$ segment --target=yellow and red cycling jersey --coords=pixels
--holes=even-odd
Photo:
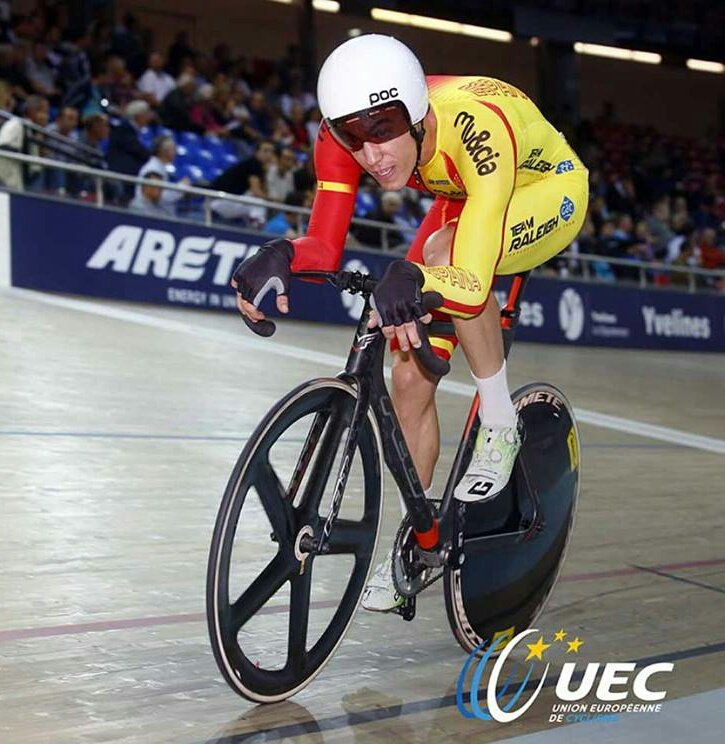
[[[429,161],[418,168],[418,177],[412,177],[408,185],[435,195],[435,202],[422,224],[407,257],[419,265],[425,276],[424,291],[439,291],[444,298],[443,313],[469,318],[482,312],[496,273],[513,273],[537,266],[564,248],[576,236],[582,224],[588,200],[587,171],[561,134],[546,120],[528,96],[507,83],[489,77],[428,76],[429,99],[437,121],[435,152]],[[362,170],[350,153],[338,144],[323,125],[315,145],[315,165],[318,188],[306,236],[294,240],[293,270],[314,269],[333,270],[339,267],[346,235],[354,211],[355,195]],[[422,248],[429,234],[449,223],[455,226],[449,266],[424,266]]]

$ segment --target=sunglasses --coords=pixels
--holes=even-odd
[[[372,108],[365,109],[348,115],[327,121],[330,131],[336,140],[349,151],[356,152],[362,149],[365,142],[380,144],[396,138],[409,131],[411,127],[410,119],[405,105],[400,101],[391,101]]]

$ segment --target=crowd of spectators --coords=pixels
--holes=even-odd
[[[713,269],[725,268],[725,137],[710,141],[699,142],[691,138],[666,136],[651,128],[618,123],[610,104],[598,120],[582,124],[576,134],[576,149],[590,169],[590,202],[586,222],[573,248],[574,252],[599,255],[623,261],[634,260]],[[640,271],[625,264],[600,261],[591,265],[592,273],[605,280],[637,279]],[[652,277],[659,284],[686,282],[684,275],[665,272]],[[561,271],[582,269],[576,262],[556,260],[551,264]]]
[[[316,189],[311,153],[321,114],[295,47],[290,47],[284,59],[274,62],[237,56],[226,44],[217,45],[211,54],[194,48],[187,34],[180,32],[166,51],[153,47],[153,34],[128,13],[116,25],[100,20],[81,30],[67,26],[60,6],[21,17],[8,14],[6,0],[0,0],[0,109],[16,115],[0,126],[0,147],[67,160],[84,159],[71,151],[73,141],[102,151],[103,165],[115,172],[166,182],[199,185],[248,197],[246,204],[215,199],[210,206],[218,218],[292,237],[306,227],[296,208],[310,206]],[[725,141],[700,143],[690,139],[664,137],[652,129],[619,124],[610,105],[597,121],[579,126],[572,143],[590,170],[591,199],[585,226],[571,250],[573,254],[596,254],[612,259],[637,259],[722,269],[725,255]],[[382,192],[371,178],[363,177],[356,202],[356,216],[391,224],[391,231],[360,223],[350,229],[350,244],[405,249],[430,204],[430,198],[414,191]],[[60,170],[20,166],[0,157],[0,182],[8,186],[94,198],[95,181]],[[194,213],[194,200],[175,190],[153,185],[141,187],[110,181],[103,190],[105,199],[146,213],[164,216]],[[637,278],[636,268],[600,260],[590,270],[604,280]],[[206,148],[216,149],[225,162],[203,169],[188,160],[193,142],[196,152],[209,156]],[[582,260],[557,258],[547,268],[562,274],[581,273]],[[22,117],[58,137],[37,130],[28,136],[17,117]],[[286,205],[278,211],[268,209],[269,199]],[[673,281],[664,272],[658,281]]]

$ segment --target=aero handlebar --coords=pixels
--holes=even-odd
[[[341,270],[337,272],[309,271],[293,272],[291,276],[301,279],[326,281],[341,291],[346,291],[352,294],[362,293],[366,298],[372,293],[378,281],[366,274]],[[428,371],[437,376],[442,376],[450,372],[450,364],[445,360],[437,356],[433,351],[429,342],[427,325],[415,320],[421,342],[421,347],[414,350],[421,363]],[[243,320],[250,329],[258,335],[266,337],[270,336],[277,330],[273,321],[265,319],[261,321],[253,322],[243,315]],[[433,309],[443,304],[443,297],[438,292],[427,292],[422,295],[421,308],[424,314]]]

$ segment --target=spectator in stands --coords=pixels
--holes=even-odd
[[[0,45],[6,45],[15,43],[16,39],[11,26],[11,15],[10,0],[0,0]]]
[[[209,83],[200,86],[197,90],[194,96],[194,101],[189,109],[189,117],[196,126],[199,133],[219,135],[226,134],[225,128],[216,118],[212,102],[214,95],[214,86]]]
[[[314,140],[310,140],[305,118],[305,110],[300,103],[294,103],[291,108],[288,122],[290,131],[292,135],[292,147],[299,150],[306,150]]]
[[[367,219],[390,223],[392,226],[402,220],[403,198],[399,192],[387,191],[381,195],[379,207],[367,215]],[[386,230],[387,238],[383,238],[383,229],[377,227],[358,225],[351,230],[356,239],[368,246],[382,248],[387,244],[388,248],[398,245],[402,242],[400,230]]]
[[[145,178],[150,173],[160,174],[163,181],[170,181],[170,169],[176,157],[176,146],[173,137],[163,136],[156,138],[152,150],[152,156],[141,168],[138,175]],[[183,192],[170,189],[163,189],[161,196],[161,200],[169,212],[173,214],[177,203],[184,197]],[[191,181],[188,177],[184,177],[177,182],[182,185],[190,185]],[[136,185],[135,198],[140,198],[141,187]]]
[[[113,53],[118,55],[124,60],[125,66],[135,75],[139,75],[143,69],[145,58],[141,30],[137,17],[128,11],[123,17],[122,22],[117,25],[113,32],[111,43],[111,49]]]
[[[716,214],[716,200],[714,194],[708,193],[703,198],[698,208],[693,215],[693,222],[696,228],[700,230],[710,228],[717,230],[720,226],[721,221]]]
[[[78,110],[70,106],[63,106],[60,111],[55,121],[47,127],[49,132],[53,132],[68,140],[79,142],[79,134],[78,130],[79,118]],[[78,149],[69,142],[64,142],[59,139],[49,138],[48,143],[51,151],[48,156],[63,162],[77,162]],[[52,191],[65,191],[69,173],[59,169],[46,169],[46,187]]]
[[[21,118],[14,117],[5,121],[0,130],[0,149],[7,149],[35,156],[40,156],[44,154],[39,142],[43,137],[42,133],[35,132],[27,134]],[[24,187],[28,190],[35,191],[42,190],[44,186],[44,176],[42,167],[35,165],[22,165],[16,161],[0,158],[0,183],[10,188],[20,189]],[[43,128],[47,127],[49,116],[49,104],[46,98],[36,95],[31,95],[26,99],[25,116],[29,121]]]
[[[282,117],[277,117],[274,121],[272,132],[270,139],[278,145],[280,146],[291,147],[293,146],[294,137],[290,128],[286,120]]]
[[[606,194],[606,201],[609,209],[615,212],[633,214],[636,208],[637,198],[635,187],[631,178],[624,178],[620,175],[616,175],[609,184]]]
[[[149,124],[152,116],[149,104],[142,100],[136,100],[127,105],[125,111],[125,117],[112,123],[110,135],[107,159],[110,170],[129,175],[136,175],[144,164],[149,158],[150,154],[139,138],[140,130]],[[129,198],[133,192],[132,184],[124,184],[124,191]]]
[[[176,36],[174,41],[170,47],[167,55],[169,70],[172,76],[178,77],[182,71],[183,65],[195,57],[195,51],[189,44],[189,37],[187,31],[181,31]]]
[[[95,113],[83,117],[81,133],[79,135],[79,141],[83,144],[104,153],[107,148],[110,129],[108,118],[105,114]],[[67,173],[66,189],[70,193],[85,198],[95,194],[97,187],[96,179],[91,176]],[[118,182],[104,181],[103,188],[106,201],[110,203],[117,203],[121,200],[122,190]],[[102,169],[108,168],[104,157],[93,165]]]
[[[615,235],[616,227],[615,223],[613,219],[607,218],[601,222],[601,227],[598,235],[594,252],[596,254],[617,258],[621,257],[620,249],[622,244]],[[592,268],[595,275],[602,281],[615,281],[616,277],[612,265],[605,261],[592,263]],[[592,218],[592,221],[596,228],[596,224]]]
[[[725,264],[725,251],[722,245],[718,245],[717,240],[717,233],[715,229],[711,227],[707,227],[700,231],[699,247],[701,267],[705,269],[721,269]]]
[[[272,200],[282,202],[286,200],[287,196],[295,190],[294,177],[297,164],[294,150],[288,147],[283,147],[279,152],[278,158],[269,165],[266,174],[266,184],[268,197]]]
[[[174,215],[173,205],[166,204],[162,199],[163,189],[159,186],[145,184],[139,187],[139,191],[130,203],[129,208],[147,215],[163,218],[167,218]],[[144,177],[150,180],[157,180],[160,182],[164,180],[161,173],[149,172]]]
[[[189,111],[193,101],[194,93],[196,89],[196,83],[192,75],[185,73],[179,77],[176,86],[163,100],[159,109],[159,117],[164,125],[176,131],[190,131],[199,134],[203,134],[205,130],[191,119]]]
[[[315,192],[317,182],[314,170],[314,161],[312,157],[304,155],[303,158],[303,163],[301,167],[298,166],[294,173],[294,190],[304,192],[302,193]]]
[[[669,198],[665,197],[657,201],[654,205],[651,213],[647,216],[645,221],[653,242],[655,250],[658,254],[662,256],[666,255],[668,243],[675,235],[670,226],[670,207]]]
[[[300,106],[303,113],[317,104],[315,97],[311,93],[303,91],[303,79],[302,70],[298,67],[293,67],[289,73],[289,89],[279,97],[279,106],[284,116],[291,120],[292,116],[292,110],[295,105]]]
[[[46,98],[55,103],[59,97],[59,91],[56,85],[56,71],[48,64],[48,48],[42,41],[37,41],[32,44],[31,53],[25,60],[25,76],[33,92]]]
[[[58,82],[63,93],[61,102],[65,105],[71,105],[82,111],[92,92],[92,76],[90,62],[86,49],[89,43],[89,38],[85,30],[80,28],[74,28],[65,33],[65,42],[60,46],[63,57],[59,72]]]
[[[624,250],[635,241],[633,232],[634,228],[634,224],[632,218],[629,214],[621,214],[616,217],[615,223],[616,227],[613,233],[614,237],[620,242],[619,252]]]
[[[77,109],[71,106],[63,106],[60,110],[55,121],[47,127],[49,131],[56,132],[64,137],[77,140],[78,138],[79,113]]]
[[[289,239],[292,239],[299,236],[304,228],[304,223],[301,223],[299,219],[302,215],[293,211],[286,211],[282,210],[275,214],[264,226],[264,231],[275,235],[279,235]],[[284,203],[291,206],[300,207],[305,206],[305,195],[300,192],[291,192],[284,198]]]
[[[315,105],[307,111],[305,119],[306,119],[305,124],[308,135],[308,140],[311,146],[315,142],[321,121],[321,113],[319,107]]]
[[[102,96],[109,101],[112,109],[123,111],[130,102],[139,98],[139,93],[136,88],[132,77],[126,66],[126,62],[122,57],[113,55],[106,60],[104,74],[97,81],[98,88]]]
[[[224,172],[210,183],[209,189],[250,197],[260,200],[267,199],[266,182],[266,172],[274,160],[275,152],[273,143],[269,141],[260,141],[257,146],[254,156],[241,161]],[[227,219],[244,219],[263,224],[266,220],[266,211],[262,206],[249,208],[244,205],[222,200],[212,201],[212,209],[218,214]]]
[[[590,215],[597,231],[600,232],[603,227],[605,222],[610,219],[610,212],[606,204],[604,196],[595,196],[591,203],[590,210]]]
[[[82,125],[83,130],[80,136],[80,141],[89,146],[104,151],[110,134],[110,127],[108,117],[104,114],[96,113],[84,117]]]
[[[257,142],[270,137],[273,129],[273,120],[270,114],[268,105],[263,92],[259,91],[253,91],[249,99],[248,105],[249,117],[248,121],[244,127],[244,134],[247,138]]]
[[[20,45],[11,46],[0,46],[0,80],[4,81],[10,88],[16,102],[25,100],[28,94],[28,82],[23,71],[23,65],[24,55]]]
[[[158,107],[164,99],[176,86],[174,78],[163,70],[163,56],[157,51],[153,51],[149,57],[148,67],[137,82],[138,89],[146,96],[146,100],[154,107]]]
[[[0,78],[0,110],[12,113],[15,107],[15,100],[11,85],[6,81]]]
[[[267,198],[266,183],[266,172],[273,163],[275,155],[274,144],[270,141],[263,141],[258,143],[254,156],[241,161],[224,172],[210,183],[210,189],[236,194],[247,194],[262,198]]]

